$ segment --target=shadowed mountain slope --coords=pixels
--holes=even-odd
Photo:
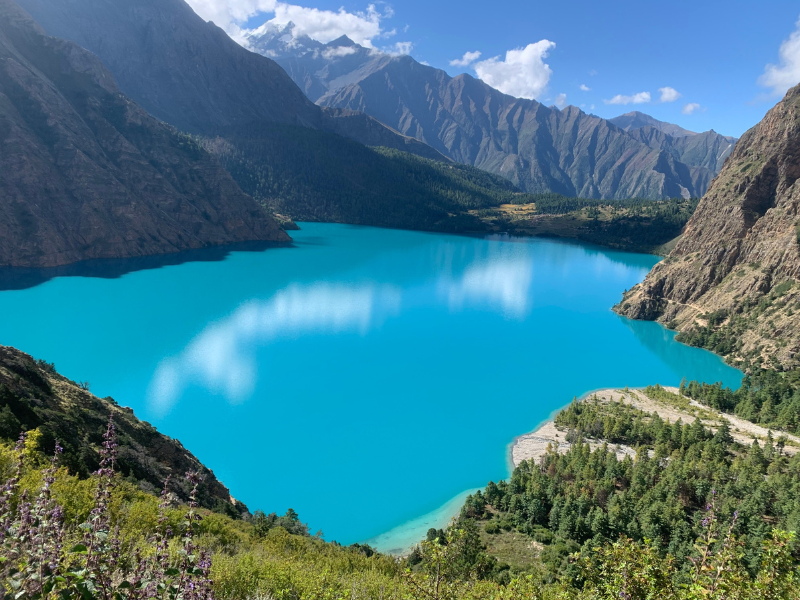
[[[272,217],[240,189],[214,159],[190,139],[150,116],[118,91],[113,78],[95,56],[69,42],[49,37],[11,0],[0,0],[0,207],[0,266],[44,267],[62,265],[90,258],[114,258],[143,256],[243,241],[290,241]]]
[[[122,91],[153,115],[188,133],[208,136],[223,135],[244,130],[255,124],[273,123],[294,125],[332,132],[369,145],[379,145],[412,152],[428,158],[443,159],[440,155],[415,140],[410,140],[367,117],[338,119],[342,113],[322,110],[307,99],[281,67],[271,60],[241,47],[216,25],[202,20],[184,0],[20,0],[19,2],[49,34],[70,40],[96,54],[114,75]]]

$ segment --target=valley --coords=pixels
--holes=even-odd
[[[700,5],[670,33],[678,43],[636,45],[621,34],[625,25],[645,40],[649,24],[665,22],[585,6],[570,18],[540,18],[552,8],[494,7],[471,37],[467,4],[418,30],[394,20],[396,6],[370,3],[365,10],[226,0],[0,0],[0,595],[18,600],[652,600],[798,600],[800,499],[800,85],[796,85],[800,26],[780,46],[779,59],[758,53],[757,93],[738,82],[745,68],[705,42],[724,29],[724,43],[760,49],[775,7],[708,18]],[[773,108],[739,139],[714,130],[741,132],[768,99]],[[489,45],[496,19],[504,19],[502,47]]]

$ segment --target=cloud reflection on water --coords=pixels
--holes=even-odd
[[[439,289],[446,298],[451,309],[461,309],[468,305],[488,305],[499,309],[507,316],[522,318],[528,311],[531,304],[531,295],[530,291],[533,279],[533,263],[531,259],[515,258],[508,260],[500,258],[472,265],[466,270],[460,280],[454,281],[443,277],[439,283]]]
[[[148,400],[153,410],[162,415],[168,412],[190,384],[200,384],[212,392],[223,395],[230,403],[240,403],[252,396],[257,380],[257,368],[255,354],[257,347],[283,336],[287,337],[307,333],[331,333],[354,332],[365,334],[377,320],[399,310],[401,293],[394,287],[368,285],[352,287],[341,284],[319,284],[310,286],[293,285],[277,293],[270,301],[253,300],[243,305],[222,321],[211,324],[177,356],[165,359],[159,365],[148,389]]]
[[[254,300],[244,304],[223,320],[209,324],[180,354],[161,360],[148,388],[148,401],[153,411],[162,416],[168,413],[190,385],[199,385],[235,404],[247,400],[254,393],[258,378],[257,349],[277,339],[307,334],[366,333],[386,319],[399,314],[404,303],[410,306],[421,300],[424,304],[444,304],[454,311],[473,306],[500,312],[508,317],[522,318],[530,311],[534,264],[530,258],[512,254],[468,259],[462,268],[439,270],[436,279],[403,290],[393,285],[324,283],[307,286],[293,285],[280,291],[270,300]]]

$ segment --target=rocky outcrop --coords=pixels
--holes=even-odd
[[[87,259],[136,257],[246,241],[288,242],[290,238],[267,212],[240,189],[217,161],[188,137],[152,117],[118,91],[114,79],[95,56],[72,43],[47,36],[22,9],[9,0],[0,0],[0,266],[51,267]]]
[[[800,346],[800,184],[796,183],[800,175],[800,90],[799,86],[789,91],[784,99],[769,112],[761,122],[743,136],[686,227],[681,240],[667,258],[653,269],[644,282],[628,292],[615,310],[636,319],[657,319],[685,333],[685,338],[725,354],[734,360],[767,361],[787,367],[798,365]]]

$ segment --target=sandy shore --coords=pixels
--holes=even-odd
[[[661,401],[648,397],[643,390],[631,389],[627,391],[618,389],[605,389],[585,395],[580,401],[595,397],[604,402],[620,402],[631,405],[648,413],[656,413],[663,419],[672,423],[680,419],[685,423],[692,423],[696,418],[700,418],[704,425],[715,431],[723,419],[728,421],[732,436],[741,444],[751,444],[754,439],[762,443],[767,440],[770,430],[734,416],[722,413],[685,398],[677,399],[675,403]],[[510,451],[511,462],[516,468],[522,461],[532,459],[538,462],[541,457],[546,454],[549,446],[562,453],[568,451],[571,446],[566,440],[566,431],[555,426],[554,420],[549,420],[530,433],[518,437],[512,443]],[[788,441],[784,449],[785,454],[793,455],[800,452],[800,437],[773,432],[773,437],[776,441],[780,435],[785,435]],[[624,445],[610,445],[620,459],[627,455],[635,456],[635,449]],[[588,439],[587,441],[593,449],[601,447],[604,441]],[[668,392],[678,395],[678,388],[665,388]]]

